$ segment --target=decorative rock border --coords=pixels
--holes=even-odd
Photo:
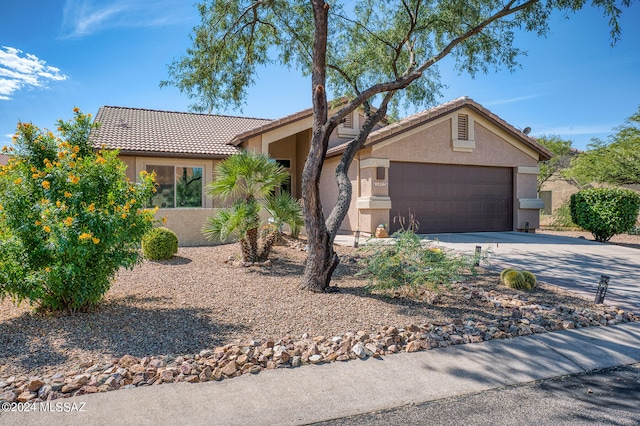
[[[591,309],[574,310],[566,307],[530,303],[517,297],[495,296],[492,291],[472,290],[466,295],[503,308],[508,315],[489,322],[479,322],[471,318],[457,320],[452,323],[429,323],[398,328],[390,326],[378,330],[351,332],[331,337],[302,335],[298,340],[288,335],[279,340],[251,341],[244,344],[231,344],[180,356],[155,356],[139,358],[127,355],[103,364],[82,363],[77,370],[43,377],[11,377],[0,380],[0,402],[37,402],[140,386],[155,386],[164,383],[183,382],[196,383],[235,377],[245,374],[256,374],[264,369],[293,368],[303,365],[355,359],[378,358],[398,352],[411,352],[468,343],[473,343],[565,329],[611,325],[635,321],[640,321],[640,317],[613,307],[601,306]]]

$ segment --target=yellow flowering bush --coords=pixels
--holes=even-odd
[[[37,308],[48,310],[82,310],[98,303],[109,288],[113,276],[121,267],[132,268],[139,259],[139,249],[142,236],[153,227],[155,211],[146,209],[142,200],[148,200],[154,188],[154,176],[147,174],[141,175],[137,183],[126,180],[126,165],[117,158],[117,152],[102,150],[96,152],[89,142],[89,133],[96,124],[91,124],[91,117],[74,108],[74,118],[68,122],[58,121],[59,138],[28,123],[19,123],[14,141],[15,149],[4,150],[9,156],[9,164],[0,168],[0,288],[0,299],[9,296],[18,303],[26,299]]]

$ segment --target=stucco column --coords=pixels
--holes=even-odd
[[[515,209],[516,210],[515,221],[515,226],[516,230],[534,232],[540,226],[540,210],[544,208],[544,201],[538,198],[537,189],[537,177],[539,173],[539,166],[528,167],[520,165],[517,169],[516,179],[517,197]]]
[[[388,192],[388,171],[390,164],[389,159],[383,158],[368,158],[360,161],[359,165],[360,169],[360,193],[357,199],[356,204],[359,216],[360,230],[366,232],[374,233],[377,226],[383,223],[388,231],[389,227],[389,214],[391,207],[391,201]]]

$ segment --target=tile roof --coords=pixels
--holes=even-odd
[[[254,136],[261,134],[265,132],[285,125],[305,118],[311,117],[313,113],[312,107],[304,110],[291,114],[279,119],[273,120],[260,126],[235,135],[228,143],[231,145],[237,146],[242,142]]]
[[[102,106],[95,117],[96,122],[101,124],[100,128],[92,131],[90,139],[94,147],[100,147],[104,144],[107,149],[117,149],[124,153],[130,152],[147,153],[151,155],[174,154],[201,156],[227,156],[236,153],[239,149],[227,143],[236,135],[266,124],[273,120],[218,115],[163,111],[110,106]]]
[[[229,144],[236,146],[252,137],[259,135],[266,132],[306,118],[312,117],[313,113],[313,108],[308,108],[306,109],[269,122],[261,126],[236,135],[233,139],[229,141]],[[330,109],[337,109],[349,101],[346,97],[341,97],[336,99],[329,101],[329,105]],[[380,121],[386,124],[387,120],[387,115]],[[376,111],[376,108],[372,106],[372,110]],[[363,107],[359,107],[360,110]]]
[[[5,165],[7,165],[9,160],[9,156],[5,154],[0,154],[0,166]]]
[[[466,96],[463,96],[435,107],[406,117],[396,122],[372,132],[367,139],[364,146],[369,146],[375,144],[393,136],[435,119],[449,113],[464,107],[469,107],[489,119],[515,137],[523,143],[533,149],[540,154],[542,160],[549,160],[553,154],[537,142],[534,138],[527,135],[513,126],[472,99]],[[328,149],[327,156],[339,155],[345,149],[349,142]]]

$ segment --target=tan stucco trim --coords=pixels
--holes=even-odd
[[[454,139],[452,142],[452,147],[453,151],[458,152],[472,152],[476,148],[476,144],[474,140],[464,140]]]
[[[298,120],[281,127],[265,132],[262,136],[262,141],[263,147],[273,142],[276,142],[280,140],[311,128],[312,124],[312,119],[313,118],[309,117],[304,119]]]
[[[366,158],[368,159],[361,160],[360,167],[361,169],[368,168],[386,167],[386,168],[390,167],[390,160],[385,158]]]
[[[352,137],[357,136],[360,130],[360,115],[357,109],[349,113],[352,117],[352,128],[348,128],[344,127],[344,123],[339,124],[336,129],[337,135],[340,137]]]
[[[390,197],[370,196],[372,197],[361,197],[357,199],[356,204],[357,209],[391,209],[391,201]]]
[[[467,130],[468,134],[468,141],[474,141],[474,122],[475,120],[471,110],[468,108],[463,108],[457,111],[452,115],[451,120],[451,135],[458,135],[458,122],[459,124],[458,116],[461,114],[468,116],[468,124],[467,122],[468,128]]]
[[[539,166],[532,166],[534,167],[528,166],[518,166],[517,171],[518,174],[529,174],[538,175],[540,171]]]
[[[519,198],[518,200],[520,209],[544,209],[545,205],[543,200],[538,198]]]

